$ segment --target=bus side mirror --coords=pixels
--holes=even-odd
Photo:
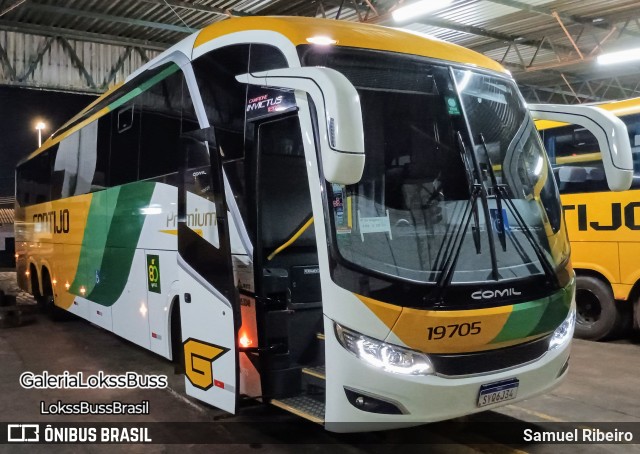
[[[245,74],[235,77],[240,82],[270,88],[285,88],[303,91],[310,96],[317,110],[323,171],[325,179],[331,183],[347,185],[358,183],[362,176],[365,162],[363,122],[359,96],[355,88],[344,75],[332,69],[315,67],[300,67],[296,68],[286,68],[251,74]]]
[[[627,128],[623,121],[608,111],[592,106],[543,104],[529,104],[528,107],[534,120],[547,120],[580,125],[590,131],[598,140],[608,185],[612,191],[625,191],[629,189],[633,180],[633,164],[632,153]]]

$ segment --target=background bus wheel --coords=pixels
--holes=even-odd
[[[622,327],[625,318],[616,305],[610,286],[598,278],[578,275],[576,279],[576,322],[575,337],[590,340],[600,340],[617,334]]]

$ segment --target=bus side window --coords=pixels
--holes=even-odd
[[[110,138],[111,122],[111,116],[107,114],[102,117],[98,120],[98,130],[95,171],[92,178],[90,188],[90,192],[93,192],[107,188],[107,179],[109,162],[110,146],[111,136]]]
[[[66,137],[60,142],[53,169],[52,186],[52,200],[84,194],[95,190],[92,185],[94,180],[99,149],[98,142],[100,120],[97,120]],[[109,151],[100,149],[103,155]]]
[[[52,163],[56,156],[57,144],[34,158],[18,167],[17,172],[17,201],[20,206],[24,207],[36,204],[50,201],[50,187],[52,175]]]
[[[195,117],[193,105],[184,81],[184,77],[182,71],[177,71],[165,79],[154,85],[140,96],[141,120],[141,137],[139,163],[139,179],[143,180],[171,174],[176,174],[179,166],[180,135],[183,131],[183,112],[187,118]],[[194,129],[187,124],[187,129]]]
[[[605,175],[601,156],[597,140],[593,134],[581,126],[571,125],[563,127],[544,130],[543,137],[546,148],[551,149],[555,158],[554,173],[556,177],[560,193],[600,192],[609,190]]]
[[[251,222],[246,221],[249,210],[247,206],[246,195],[251,189],[246,187],[253,183],[245,176],[252,164],[245,159],[245,113],[247,90],[247,86],[237,81],[235,77],[248,71],[249,52],[250,44],[240,44],[220,48],[212,51],[196,59],[192,65],[209,122],[214,129],[215,138],[226,175],[233,191],[234,198],[247,227],[251,232]]]
[[[138,180],[138,158],[140,139],[140,109],[136,102],[139,99],[134,99],[112,113],[111,147],[110,151],[109,168],[109,186],[115,186],[132,182]]]

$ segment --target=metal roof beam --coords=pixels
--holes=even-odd
[[[26,34],[31,34],[44,36],[61,37],[73,40],[99,43],[125,47],[130,46],[134,46],[150,50],[162,51],[168,48],[171,44],[115,36],[63,28],[13,22],[12,21],[0,20],[0,30],[8,31]]]
[[[73,48],[66,39],[62,38],[58,38],[58,42],[60,43],[70,59],[72,63],[76,68],[81,73],[85,80],[87,84],[90,88],[96,88],[96,84],[84,65],[82,61],[77,54]]]
[[[431,17],[429,18],[422,18],[413,22],[441,28],[489,38],[502,42],[535,47],[541,47],[548,50],[555,50],[543,40],[531,39],[524,38],[471,25],[466,25],[440,18]],[[383,24],[389,21],[391,17],[388,13],[387,15],[377,17],[367,22],[370,23]],[[570,46],[555,46],[558,48],[569,51],[573,50]]]
[[[26,0],[18,0],[0,11],[0,17],[1,17],[11,11],[24,3],[25,3]]]
[[[197,29],[178,25],[155,22],[112,15],[70,8],[29,2],[24,7],[38,11],[59,14],[63,14],[86,18],[102,20],[130,25],[159,29],[163,30],[190,34],[198,30]]]
[[[518,84],[524,95],[528,94],[527,91],[530,91],[537,99],[541,99],[537,95],[539,92],[555,94],[562,96],[568,96],[575,99],[578,98],[578,103],[580,98],[591,101],[602,101],[605,99],[598,96],[589,95],[582,93],[576,93],[568,91],[557,85],[551,87],[547,87],[525,84]]]
[[[0,68],[4,67],[10,81],[14,81],[16,77],[16,73],[15,70],[11,64],[11,61],[8,56],[5,50],[0,43]]]
[[[140,0],[145,3],[150,3],[173,7],[195,11],[208,13],[220,16],[224,16],[228,17],[234,15],[234,11],[211,6],[194,4],[185,1],[175,0]]]
[[[552,17],[556,13],[561,20],[567,22],[571,22],[583,25],[586,25],[606,31],[610,31],[610,27],[605,24],[594,23],[591,19],[588,19],[574,15],[559,13],[547,7],[543,6],[532,5],[518,0],[486,0],[490,2],[511,7],[524,11]],[[640,33],[627,30],[623,32],[629,36],[640,37]]]

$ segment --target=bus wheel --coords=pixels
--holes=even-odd
[[[604,282],[600,279],[590,276],[578,275],[576,278],[576,320],[575,337],[580,339],[599,340],[615,335],[621,326],[623,317],[616,305],[611,288]]]
[[[71,319],[70,318],[69,313],[65,310],[55,305],[55,299],[53,295],[53,290],[48,273],[46,270],[43,274],[43,284],[44,288],[43,291],[44,295],[41,296],[43,309],[50,319],[57,322]]]

